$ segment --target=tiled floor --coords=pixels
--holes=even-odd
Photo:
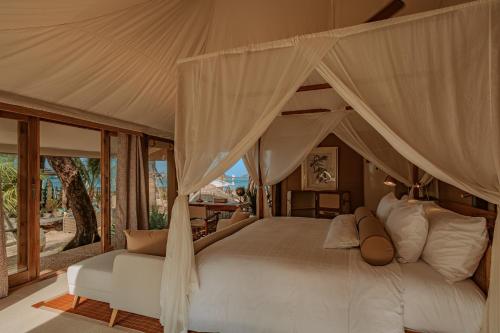
[[[62,315],[58,313],[32,307],[33,304],[50,299],[67,292],[67,285],[66,274],[61,274],[56,277],[32,284],[14,291],[7,297],[0,300],[0,332],[5,333],[21,333],[25,332],[36,333],[94,333],[131,332],[122,328],[109,328],[101,323],[97,323],[93,321],[68,315]]]

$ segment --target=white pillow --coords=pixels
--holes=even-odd
[[[359,246],[359,238],[358,231],[356,225],[355,216],[352,214],[346,214],[344,215],[340,215],[334,218],[330,225],[328,233],[324,242],[323,247],[328,249],[335,248],[348,248],[355,247]]]
[[[393,192],[391,192],[382,197],[378,205],[376,212],[376,214],[380,221],[385,224],[386,221],[390,213],[390,212],[394,206],[400,203],[400,202],[395,196]]]
[[[419,204],[402,203],[395,206],[387,219],[385,227],[392,240],[396,250],[396,259],[401,263],[409,263],[418,261],[425,246],[428,232],[428,223],[423,206]]]
[[[442,275],[445,277],[448,282],[455,282],[463,280],[472,276],[477,268],[482,257],[488,245],[488,236],[485,219],[481,217],[471,217],[462,215],[437,206],[426,207],[429,224],[429,231],[427,241],[422,254],[422,259]]]

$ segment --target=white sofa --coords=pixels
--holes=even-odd
[[[92,299],[108,303],[111,301],[112,285],[112,278],[113,264],[115,257],[121,254],[126,254],[127,250],[116,250],[93,257],[84,260],[78,263],[72,265],[67,269],[68,289],[69,293],[73,295]]]
[[[159,319],[160,317],[160,295],[162,271],[165,257],[131,253],[120,253],[114,260],[112,279],[110,307],[116,310],[121,310]]]

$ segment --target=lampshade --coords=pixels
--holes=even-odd
[[[387,176],[384,181],[384,184],[388,186],[396,186],[396,181],[393,177],[389,176]]]

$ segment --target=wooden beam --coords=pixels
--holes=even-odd
[[[329,109],[323,109],[319,108],[321,109],[308,109],[302,110],[284,111],[280,114],[284,116],[289,115],[296,115],[305,114],[320,113],[331,112],[331,110]],[[345,111],[352,110],[354,109],[349,105],[345,107]]]
[[[88,129],[99,130],[105,130],[113,132],[122,132],[135,135],[142,136],[143,133],[136,131],[118,127],[106,125],[91,121],[84,120],[79,118],[63,115],[45,111],[30,108],[6,103],[0,102],[0,111],[4,114],[10,113],[14,118],[17,113],[17,117],[24,116],[40,118],[40,120],[66,125]]]
[[[261,140],[259,137],[258,144],[258,179],[257,208],[258,212],[257,213],[257,217],[260,219],[264,218],[264,195],[262,177],[260,158],[261,144]]]
[[[297,89],[297,92],[307,91],[320,90],[324,89],[328,89],[332,88],[330,84],[326,83],[321,83],[323,84],[315,84],[302,86]]]
[[[41,186],[40,181],[40,123],[38,118],[30,118],[28,122],[28,176],[29,188],[27,197],[28,201],[28,222],[29,226],[28,230],[29,244],[29,248],[28,259],[29,263],[28,268],[30,280],[36,279],[39,275],[40,271],[40,189]]]
[[[372,22],[387,19],[391,17],[395,14],[405,6],[405,3],[401,0],[394,0],[387,5],[379,11],[369,19],[365,22]]]
[[[110,176],[111,170],[110,166],[111,154],[111,138],[108,131],[101,130],[101,150],[100,154],[101,176],[101,246],[102,254],[111,250],[111,220],[110,185]]]
[[[310,114],[315,113],[320,113],[331,112],[331,110],[329,109],[307,109],[305,110],[300,110],[288,111],[284,111],[281,113],[283,116],[290,115]]]
[[[418,183],[419,179],[419,169],[417,166],[413,165],[412,168],[412,181],[414,186],[413,189],[413,195],[414,199],[419,199],[419,187],[418,189],[415,185]]]
[[[18,191],[17,202],[18,207],[17,208],[18,215],[17,222],[17,243],[18,259],[17,261],[18,267],[23,267],[27,269],[29,261],[28,258],[29,241],[28,230],[29,226],[28,219],[28,194],[30,187],[29,188],[28,171],[28,158],[29,154],[28,149],[28,123],[25,121],[18,121],[18,170],[17,187]]]
[[[169,222],[171,221],[172,211],[174,202],[178,194],[177,189],[176,166],[174,154],[174,148],[172,145],[167,151],[167,195],[168,215],[167,217]]]

